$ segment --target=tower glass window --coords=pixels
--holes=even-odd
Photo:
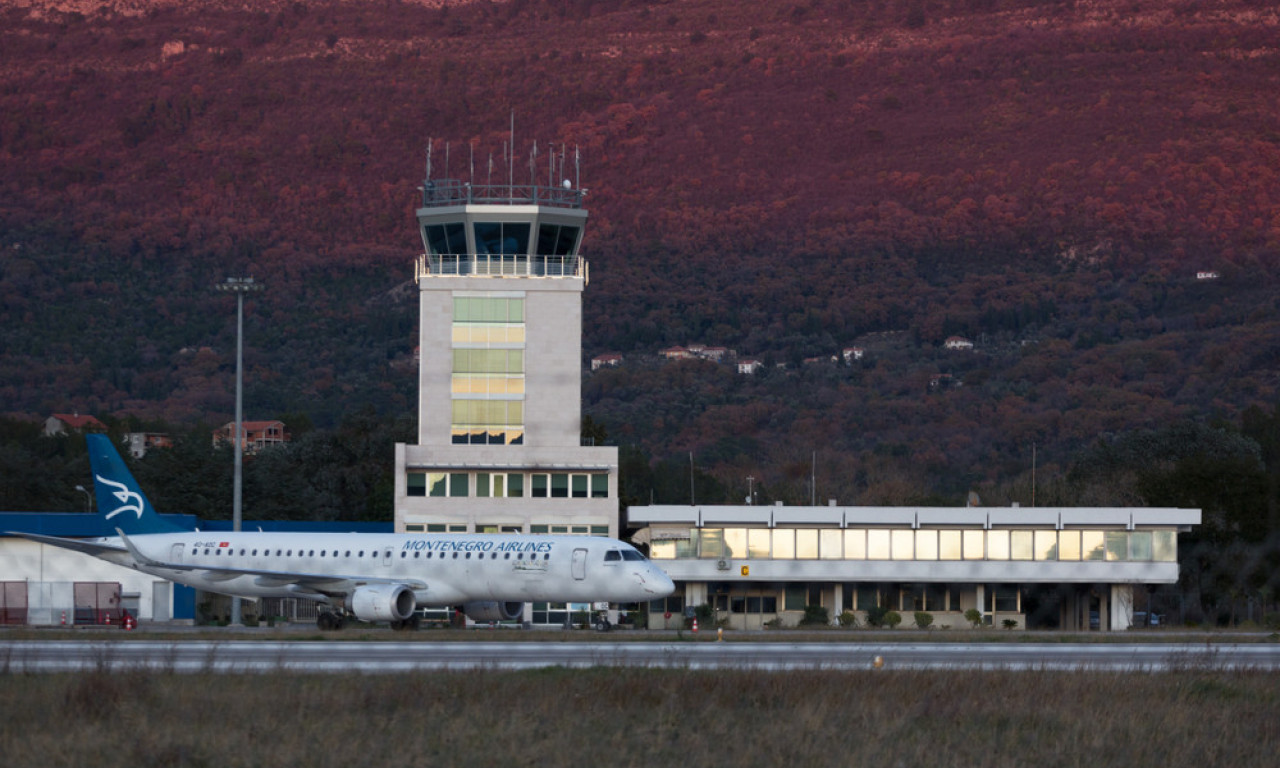
[[[451,439],[454,444],[521,444],[523,440],[523,399],[525,392],[524,324],[525,316],[525,299],[517,296],[458,295],[453,300],[451,396],[452,400]]]

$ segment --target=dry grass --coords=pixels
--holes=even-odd
[[[217,676],[135,673],[4,677],[0,682],[0,748],[5,766],[137,766],[562,765],[966,765],[1273,765],[1280,743],[1280,675],[1191,670],[1168,674],[908,672],[709,672],[609,669],[578,671],[550,669],[533,672],[418,673],[394,676],[263,675]]]

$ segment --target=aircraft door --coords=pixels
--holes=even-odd
[[[574,580],[585,580],[585,575],[586,563],[588,550],[583,548],[578,548],[573,550],[572,565],[572,572]]]
[[[183,552],[185,548],[185,544],[180,543],[176,543],[171,546],[170,562],[175,563],[181,563],[183,558]]]

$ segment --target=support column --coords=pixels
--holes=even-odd
[[[1117,584],[1110,587],[1111,604],[1111,616],[1110,627],[1112,631],[1123,631],[1129,629],[1133,622],[1133,589],[1131,584]]]

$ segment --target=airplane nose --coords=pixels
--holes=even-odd
[[[653,572],[650,581],[650,587],[656,597],[664,597],[673,593],[675,589],[673,580],[663,571],[656,567],[650,567]]]
[[[664,571],[651,566],[646,568],[634,571],[632,575],[643,594],[639,594],[637,597],[644,600],[655,599],[669,595],[674,591],[674,584]]]

